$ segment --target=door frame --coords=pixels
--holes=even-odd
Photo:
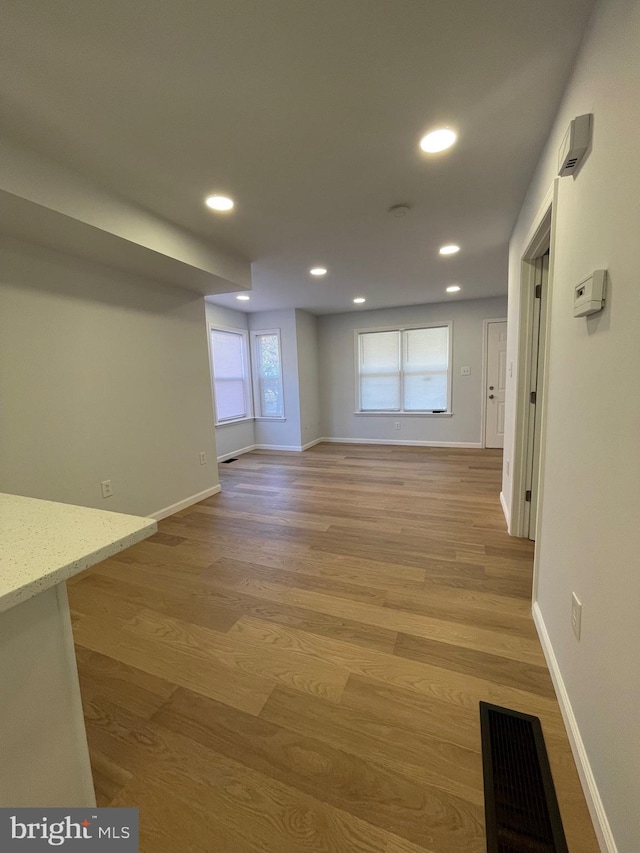
[[[544,487],[544,464],[546,449],[547,406],[549,374],[550,339],[555,260],[556,232],[556,219],[559,179],[555,178],[535,218],[525,243],[526,248],[521,257],[520,272],[520,305],[519,310],[516,397],[516,418],[514,440],[512,494],[511,535],[528,538],[528,531],[525,527],[526,510],[525,489],[527,470],[527,446],[529,431],[533,427],[529,399],[529,388],[531,361],[533,314],[533,302],[535,282],[535,260],[549,248],[549,266],[547,287],[546,318],[542,371],[544,378],[542,396],[540,402],[540,449],[538,475],[537,513],[536,524],[533,579],[533,601],[537,600],[539,550]]]
[[[488,382],[488,325],[501,322],[507,323],[507,317],[502,318],[483,319],[483,338],[482,361],[482,388],[481,411],[481,446],[486,449],[486,390]]]
[[[531,261],[535,271],[535,286],[541,285],[541,295],[533,300],[531,348],[530,352],[529,383],[528,388],[536,393],[539,398],[533,406],[529,404],[526,443],[525,490],[531,489],[532,500],[524,502],[523,530],[525,536],[535,541],[539,498],[539,482],[541,450],[541,426],[543,407],[545,368],[546,328],[549,318],[548,287],[549,253],[536,258]],[[551,247],[547,242],[547,253]],[[535,388],[533,382],[535,366]]]

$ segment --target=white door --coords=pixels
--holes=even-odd
[[[507,325],[505,321],[487,323],[487,373],[485,379],[485,448],[503,448],[504,442],[506,367]]]
[[[544,373],[544,349],[546,333],[549,256],[548,252],[536,260],[536,269],[535,288],[533,293],[532,330],[532,345],[531,350],[529,419],[527,431],[527,451],[525,515],[525,529],[529,539],[534,540],[537,520],[538,486],[540,458],[541,410]]]

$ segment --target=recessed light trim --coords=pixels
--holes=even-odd
[[[236,299],[242,301],[249,301],[250,299],[251,298],[247,295],[240,294],[242,295],[236,295]]]
[[[442,246],[439,250],[439,254],[444,255],[450,255],[455,254],[460,251],[460,247],[455,244],[449,244]]]
[[[328,270],[323,267],[314,267],[309,270],[311,275],[317,277],[321,277],[327,274]]]
[[[454,145],[457,140],[457,134],[449,128],[438,128],[426,134],[420,141],[420,148],[427,153],[438,153],[447,149]]]
[[[366,302],[366,298],[362,297],[357,297],[353,299],[353,302],[356,304],[361,304]]]
[[[232,210],[235,203],[231,198],[221,195],[212,195],[206,198],[205,203],[210,209],[221,212],[226,212]]]
[[[451,293],[459,292],[462,288],[458,285],[451,285],[446,288],[446,292]]]
[[[410,212],[411,208],[409,204],[404,203],[392,205],[388,210],[388,214],[389,212],[393,217],[398,218],[403,218]]]

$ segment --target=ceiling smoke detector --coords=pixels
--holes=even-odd
[[[404,217],[409,213],[411,209],[408,204],[397,204],[392,206],[387,210],[392,216],[396,218],[400,218]]]

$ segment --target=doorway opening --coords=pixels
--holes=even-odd
[[[540,506],[541,488],[540,474],[543,439],[547,344],[550,314],[549,292],[551,283],[550,264],[552,253],[552,221],[553,203],[550,198],[539,217],[534,233],[522,258],[520,304],[516,432],[513,465],[512,535],[536,540]]]

